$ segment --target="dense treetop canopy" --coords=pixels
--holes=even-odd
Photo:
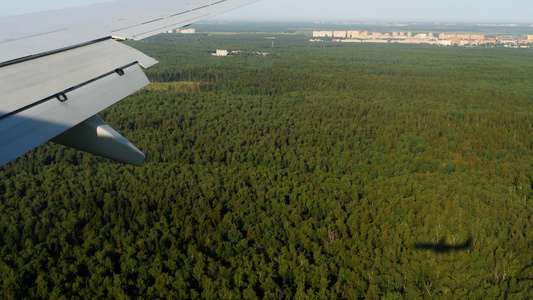
[[[49,143],[0,169],[0,288],[5,298],[188,298],[294,298],[407,299],[436,297],[455,298],[525,298],[533,296],[533,190],[533,52],[528,49],[494,49],[401,45],[309,43],[307,37],[295,34],[212,34],[187,35],[167,34],[130,44],[162,62],[146,72],[153,84],[99,114],[149,156],[144,167],[133,167]],[[216,48],[243,51],[224,58],[210,55]],[[446,246],[449,251],[435,251],[418,248],[417,244]]]

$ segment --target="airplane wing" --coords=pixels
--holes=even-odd
[[[141,68],[148,68],[158,62],[119,41],[130,39],[137,40],[196,22],[257,1],[257,0],[122,0],[11,18],[0,19],[0,167],[49,140],[106,157],[140,166],[144,161],[145,155],[109,126],[94,115],[100,111],[124,98],[149,83]]]

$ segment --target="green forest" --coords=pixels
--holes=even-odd
[[[529,299],[533,298],[533,49],[443,47],[423,45],[312,43],[306,35],[295,33],[202,33],[194,35],[165,34],[128,44],[161,61],[145,72],[153,83],[98,115],[148,155],[144,167],[126,165],[49,142],[0,169],[0,287],[3,299],[68,299],[72,298],[151,299]],[[242,50],[225,58],[211,55],[216,49]]]

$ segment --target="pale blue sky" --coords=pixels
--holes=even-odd
[[[216,19],[239,20],[285,20],[328,21],[390,21],[417,22],[477,22],[522,23],[533,23],[533,0],[527,0],[334,0],[330,1],[318,0],[262,0],[248,6],[218,17]],[[1,4],[0,16],[15,15],[100,2],[108,2],[108,0],[21,0],[17,1],[7,0],[0,0],[5,3]]]

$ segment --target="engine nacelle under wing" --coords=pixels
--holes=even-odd
[[[139,65],[150,66],[158,62],[140,52],[113,40],[108,40],[96,44],[61,52],[5,67],[1,81],[8,83],[0,87],[1,100],[0,121],[0,166],[5,164],[30,150],[68,130],[148,84],[148,80]],[[16,86],[26,84],[29,89],[20,89]],[[16,102],[8,101],[11,99],[21,99]],[[53,72],[52,76],[47,76],[47,72]],[[81,134],[78,139],[84,139]]]

